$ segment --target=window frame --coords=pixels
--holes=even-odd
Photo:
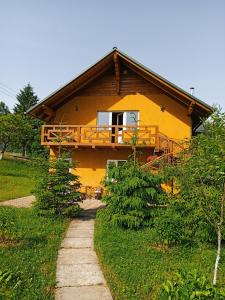
[[[106,168],[106,177],[108,181],[109,177],[108,170],[109,164],[110,162],[115,163],[116,163],[117,168],[118,166],[118,162],[123,161],[125,163],[128,161],[124,159],[107,159]]]

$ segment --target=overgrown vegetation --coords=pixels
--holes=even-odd
[[[175,178],[175,188],[180,193],[170,196],[169,210],[160,213],[156,222],[156,228],[159,229],[159,237],[163,243],[164,236],[166,233],[171,242],[182,242],[186,239],[190,242],[212,242],[217,240],[217,256],[215,266],[213,284],[216,285],[217,281],[217,274],[220,257],[222,234],[224,227],[225,182],[225,114],[217,110],[212,116],[210,120],[203,123],[204,128],[204,132],[192,139],[188,148],[181,155],[176,165],[165,169],[166,174]],[[168,216],[172,225],[168,226]],[[174,241],[174,232],[178,235]]]
[[[10,159],[0,160],[0,201],[17,198],[30,195],[34,189],[37,179],[39,175],[39,167],[34,165],[30,162],[19,161]]]
[[[0,228],[0,299],[54,299],[55,276],[57,252],[68,223],[67,219],[61,217],[39,216],[31,209],[20,209],[4,207],[0,207],[0,218],[1,216]]]
[[[75,217],[79,213],[80,209],[78,202],[80,199],[80,192],[78,191],[80,187],[79,177],[76,175],[70,172],[70,168],[72,168],[72,164],[68,160],[66,154],[62,154],[58,159],[42,160],[42,170],[39,183],[35,192],[37,199],[36,208],[43,213],[44,212],[52,213],[58,215],[65,215],[69,217]]]
[[[163,199],[164,195],[163,191],[160,185],[162,182],[162,177],[159,175],[154,175],[147,171],[141,168],[137,162],[131,159],[122,165],[115,167],[113,164],[108,171],[109,174],[105,181],[105,186],[107,189],[107,193],[102,199],[107,205],[105,212],[105,216],[114,224],[128,228],[136,228],[148,225],[152,222],[151,213],[149,206],[150,205],[158,204]]]
[[[41,126],[43,123],[42,121],[35,119],[26,114],[27,110],[38,102],[38,98],[35,94],[30,84],[28,84],[16,95],[17,102],[14,108],[13,113],[11,113],[8,107],[3,103],[5,102],[0,102],[0,158],[1,160],[6,150],[11,151],[21,152],[23,156],[31,156],[46,155],[46,150],[40,145],[41,131]]]
[[[196,270],[188,272],[182,271],[180,273],[176,273],[172,280],[167,280],[163,285],[163,289],[161,295],[161,299],[164,300],[170,299],[177,300],[204,299],[212,299],[221,300],[225,298],[225,288],[218,288],[213,286],[205,276],[200,274]]]
[[[188,245],[184,243],[168,248],[162,244],[158,244],[152,227],[145,227],[138,230],[134,230],[122,228],[107,222],[100,211],[98,213],[95,228],[95,248],[99,258],[106,279],[112,293],[113,299],[118,300],[147,300],[145,299],[157,300],[162,299],[161,294],[163,287],[163,283],[168,280],[173,281],[175,274],[181,270],[188,272],[197,269],[201,277],[204,274],[208,281],[212,283],[215,252],[215,246],[212,244]],[[225,248],[221,249],[221,265],[219,271],[219,276],[218,287],[224,283],[225,273]],[[166,297],[167,300],[175,298]]]
[[[187,261],[181,268],[190,272],[190,265],[200,273],[190,279],[191,274],[182,276],[178,283],[172,281],[167,295],[159,296],[158,287],[154,287],[150,298],[156,295],[165,299],[223,299],[224,287],[215,287],[224,280],[224,274],[219,267],[219,260],[224,265],[224,250],[221,244],[225,232],[224,226],[225,178],[225,114],[218,110],[212,116],[210,120],[203,123],[204,131],[190,141],[190,145],[175,161],[175,165],[163,167],[162,176],[144,171],[135,161],[111,170],[111,177],[105,182],[109,193],[104,199],[108,206],[98,217],[99,223],[96,235],[96,248],[100,254],[102,263],[114,291],[114,284],[118,290],[119,281],[126,281],[131,291],[127,298],[115,290],[116,299],[147,299],[144,290],[145,282],[140,288],[142,295],[136,298],[138,287],[133,288],[134,282],[120,270],[123,266],[131,277],[131,270],[126,265],[130,262],[125,253],[133,249],[133,245],[125,238],[126,234],[130,236],[134,235],[138,240],[138,234],[142,235],[143,229],[137,232],[123,229],[128,228],[140,228],[144,225],[149,225],[149,236],[147,249],[145,253],[129,253],[134,261],[132,269],[137,278],[135,263],[139,262],[138,255],[145,260],[145,256],[156,255],[151,251],[166,252],[164,264],[170,264],[170,259],[175,264],[171,271],[167,269],[166,277],[158,281],[153,278],[158,277],[161,272],[159,268],[155,271],[157,275],[153,274],[153,270],[148,269],[149,273],[144,275],[160,285],[167,279],[172,278],[173,270],[178,271],[180,264],[169,254],[181,251],[179,259],[183,259],[182,254],[186,257]],[[110,253],[106,253],[105,242],[99,239],[103,231],[109,241],[108,234],[107,216],[113,226],[120,225],[121,229],[117,227],[110,227],[112,239],[116,236],[115,247],[120,249],[119,254],[111,249],[112,243],[108,249]],[[160,184],[163,178],[168,182],[173,178],[175,193],[164,195],[160,190]],[[191,256],[192,262],[187,255],[195,251],[199,254],[200,264]],[[135,244],[136,249],[145,247],[143,241],[139,240],[140,245]],[[203,279],[206,275],[213,284],[208,284]],[[217,242],[217,255],[215,260],[215,242]],[[141,263],[141,273],[145,268]],[[161,268],[159,256],[157,260]],[[218,279],[218,271],[222,277]],[[163,208],[158,204],[164,203]],[[200,260],[203,255],[205,260]],[[192,285],[188,280],[193,280]],[[156,204],[154,208],[150,204]],[[119,262],[119,257],[123,259]],[[215,261],[214,273],[213,265]]]

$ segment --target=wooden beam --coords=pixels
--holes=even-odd
[[[187,107],[188,103],[183,101],[182,101],[181,97],[180,97],[174,96],[176,95],[168,90],[169,89],[164,88],[162,84],[160,84],[155,80],[149,76],[147,76],[142,72],[138,69],[134,68],[132,65],[128,65],[128,69],[129,68],[137,74],[160,89],[161,90],[168,96],[172,98],[184,106]]]
[[[78,86],[73,88],[72,92],[68,93],[69,94],[65,97],[64,98],[62,97],[63,100],[54,107],[56,109],[60,108],[62,106],[69,101],[74,98],[77,92],[90,83],[104,73],[111,65],[105,65],[99,72],[92,76],[88,77],[88,79],[83,83]]]
[[[188,116],[192,116],[190,115],[192,114],[195,103],[193,100],[189,105],[188,108],[188,114],[187,112]]]
[[[47,115],[51,117],[51,118],[55,117],[55,110],[54,110],[46,105],[44,104],[43,103],[42,107]]]
[[[161,79],[157,76],[152,73],[150,76],[150,72],[144,68],[138,65],[134,62],[130,60],[129,60],[120,53],[119,56],[123,59],[128,63],[130,67],[133,66],[136,70],[138,69],[142,71],[140,72],[147,74],[147,77],[151,77],[155,79],[155,81],[159,82],[160,84],[160,86],[164,86],[168,88],[168,90],[170,90],[174,92],[179,96],[181,96],[185,99],[189,101],[192,96],[185,93],[168,83],[163,79]],[[210,112],[211,110],[204,105],[196,101],[195,104],[200,107],[204,110]]]
[[[119,63],[118,54],[116,53],[114,53],[113,57],[115,69],[115,73],[116,87],[116,92],[119,96],[120,92],[120,67]]]

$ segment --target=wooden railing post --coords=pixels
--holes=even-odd
[[[42,145],[45,141],[45,129],[44,125],[42,125],[41,132],[41,143]]]
[[[81,127],[79,127],[81,126],[77,127],[77,142],[78,144],[81,143]]]

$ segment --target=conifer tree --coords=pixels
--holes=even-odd
[[[38,102],[38,98],[35,94],[31,85],[27,84],[20,92],[17,96],[18,103],[14,107],[14,113],[21,116],[23,120],[23,128],[27,128],[26,129],[26,134],[24,134],[24,130],[21,130],[20,134],[19,143],[17,143],[17,147],[22,150],[22,156],[26,156],[27,152],[33,155],[34,153],[37,154],[43,152],[43,148],[40,144],[40,140],[41,130],[42,121],[33,118],[25,114],[27,110]],[[31,131],[27,130],[29,127]]]
[[[0,115],[5,115],[10,113],[9,107],[2,101],[0,101]]]
[[[78,191],[80,187],[79,176],[74,174],[69,171],[72,165],[67,159],[67,157],[64,153],[62,156],[57,159],[46,160],[42,166],[43,170],[39,184],[36,190],[37,204],[37,208],[42,211],[46,211],[54,214],[61,215],[65,215],[71,217],[76,216],[80,210],[78,202],[80,198],[80,192]]]
[[[111,166],[106,179],[104,183],[108,193],[103,198],[103,202],[107,203],[107,207],[104,214],[109,217],[110,221],[115,224],[127,228],[137,228],[141,226],[148,225],[152,222],[151,216],[152,212],[150,206],[152,204],[159,204],[164,197],[164,193],[161,187],[161,184],[163,179],[160,175],[154,174],[140,167],[139,163],[132,159],[122,165],[118,166]]]
[[[35,94],[31,85],[28,83],[20,92],[16,97],[18,102],[14,107],[14,113],[17,113],[24,114],[27,110],[38,102],[38,98]]]

